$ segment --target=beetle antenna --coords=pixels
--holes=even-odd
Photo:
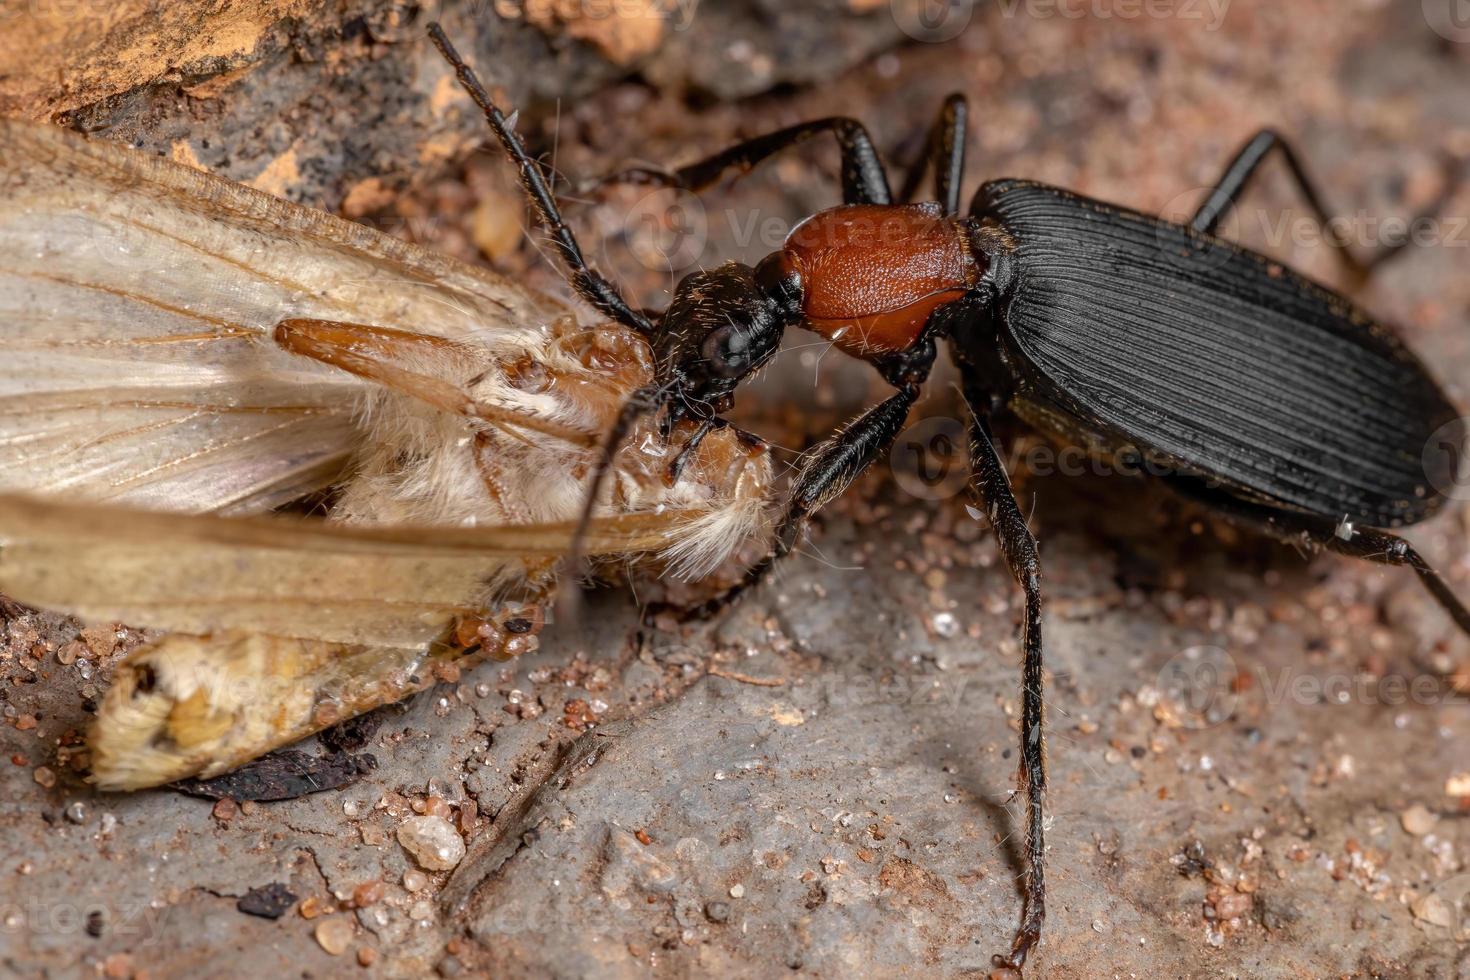
[[[668,385],[651,384],[636,390],[624,405],[609,432],[568,549],[562,582],[556,606],[561,617],[570,620],[576,616],[579,577],[584,557],[584,544],[596,506],[618,453],[638,422],[658,411],[666,401],[671,390]]]
[[[464,62],[436,21],[428,26],[428,33],[433,43],[455,72],[461,85],[481,110],[506,153],[518,167],[520,181],[541,223],[548,231],[566,269],[570,285],[586,301],[601,313],[646,336],[654,332],[652,322],[641,312],[630,307],[615,287],[588,265],[573,232],[563,219],[543,169],[527,152],[514,130],[514,115],[508,120],[491,99],[472,69]]]

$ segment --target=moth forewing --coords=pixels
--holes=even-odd
[[[193,775],[214,775],[367,710],[402,698],[489,657],[508,658],[533,648],[553,564],[569,544],[576,524],[465,528],[372,528],[285,517],[237,518],[140,512],[123,508],[0,495],[0,591],[26,602],[104,622],[125,621],[178,631],[137,650],[118,666],[89,736],[92,778],[105,789],[137,789]],[[659,553],[708,512],[669,511],[597,519],[587,536],[589,554],[620,557]]]
[[[647,343],[626,327],[580,325],[562,305],[458,262],[166,161],[33,124],[0,121],[0,492],[0,592],[89,619],[176,631],[123,661],[92,730],[93,778],[106,787],[139,788],[197,773],[217,773],[351,715],[399,698],[484,655],[514,653],[535,637],[505,627],[551,594],[554,567],[571,542],[601,435],[630,394],[653,376]],[[645,430],[620,457],[583,550],[592,559],[651,558],[678,575],[703,576],[764,528],[769,458],[726,431],[710,434],[676,482],[667,473],[687,423],[669,444]],[[212,517],[260,513],[307,492],[332,488],[328,520]]]

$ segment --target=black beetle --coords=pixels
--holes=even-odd
[[[775,353],[786,328],[800,324],[871,364],[898,391],[806,454],[770,553],[734,588],[691,612],[714,615],[755,584],[795,545],[809,516],[838,495],[892,444],[932,367],[938,338],[948,339],[973,416],[970,435],[971,493],[988,516],[1003,556],[1025,596],[1021,771],[1027,790],[1026,893],[1021,925],[1001,965],[1019,969],[1039,938],[1044,917],[1044,764],[1040,566],[1037,549],[992,438],[991,419],[1005,410],[1049,436],[1140,461],[1176,490],[1264,533],[1380,563],[1411,566],[1460,628],[1470,635],[1470,612],[1407,541],[1382,529],[1423,521],[1441,506],[1459,461],[1456,453],[1425,454],[1430,438],[1462,446],[1465,423],[1427,370],[1393,333],[1342,296],[1281,265],[1213,234],[1265,157],[1278,149],[1323,225],[1330,217],[1296,153],[1275,133],[1263,130],[1245,145],[1187,226],[1031,182],[1001,179],[981,186],[966,217],[958,214],[967,116],[964,97],[949,97],[896,201],[865,127],[851,118],[828,118],[774,132],[672,172],[633,170],[608,178],[695,190],[819,134],[832,132],[841,148],[843,205],[815,214],[793,230],[782,249],[752,268],[733,262],[683,278],[667,311],[651,320],[587,266],[538,166],[436,26],[430,33],[518,166],[525,189],[568,269],[571,284],[595,309],[647,335],[659,366],[654,384],[633,397],[611,435],[592,495],[635,418],[661,411],[664,430],[683,417],[701,420],[700,434],[722,425],[736,389]],[[1365,264],[1338,248],[1351,270],[1362,275],[1406,243],[1398,243]],[[909,204],[932,164],[936,203]]]

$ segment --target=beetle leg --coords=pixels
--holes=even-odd
[[[809,518],[823,506],[840,495],[893,443],[919,393],[919,384],[911,383],[902,386],[896,394],[869,410],[812,450],[806,457],[791,493],[786,512],[777,530],[771,553],[748,570],[741,582],[719,595],[684,613],[689,618],[709,618],[732,606],[750,589],[761,583],[773,567],[794,548]]]
[[[595,181],[596,186],[614,183],[644,184],[698,191],[713,185],[729,170],[736,168],[747,173],[764,159],[828,131],[836,137],[841,155],[841,177],[844,204],[890,204],[891,194],[885,170],[868,132],[859,121],[846,117],[830,117],[793,126],[745,141],[709,157],[672,171],[638,168],[621,171]]]
[[[926,138],[924,150],[908,171],[897,200],[901,204],[912,201],[931,162],[934,167],[935,199],[941,203],[946,214],[958,214],[965,159],[968,106],[966,96],[956,92],[946,98],[936,119]]]
[[[685,442],[668,468],[668,480],[670,485],[677,483],[688,461],[698,449],[708,434],[718,428],[724,428],[729,422],[718,416],[710,416],[699,423],[697,429]]]
[[[563,219],[551,188],[540,166],[527,152],[508,120],[490,98],[471,68],[466,65],[437,24],[430,24],[429,31],[432,41],[455,71],[460,83],[482,111],[505,152],[517,166],[521,184],[541,223],[551,235],[552,243],[566,267],[570,284],[579,296],[604,315],[646,336],[653,334],[653,326],[648,317],[628,304],[615,287],[587,264],[573,232]]]
[[[582,571],[583,545],[604,485],[612,472],[617,454],[640,420],[664,408],[668,398],[668,387],[651,384],[635,390],[628,398],[606,437],[601,457],[596,465],[583,507],[564,561],[565,577],[558,596],[557,605],[564,619],[574,619],[577,605],[576,580]]]
[[[1281,510],[1245,501],[1228,494],[1212,492],[1178,478],[1169,478],[1170,486],[1227,518],[1253,527],[1280,540],[1304,544],[1313,549],[1322,549],[1379,564],[1411,567],[1435,600],[1463,632],[1470,636],[1470,610],[1453,592],[1443,578],[1407,540],[1389,532],[1369,527],[1356,527],[1349,523]]]
[[[1252,178],[1272,150],[1279,151],[1300,191],[1323,228],[1327,229],[1333,221],[1317,185],[1309,175],[1301,157],[1281,135],[1271,129],[1263,129],[1249,140],[1225,169],[1214,188],[1193,217],[1191,224],[1195,230],[1208,234],[1215,234],[1221,221],[1238,202]],[[1366,279],[1377,266],[1397,255],[1412,242],[1412,236],[1381,246],[1367,261],[1356,257],[1348,242],[1335,235],[1328,235],[1327,239],[1334,247],[1342,263],[1353,278],[1360,281]],[[1436,201],[1409,223],[1410,227],[1438,215],[1457,190],[1461,169],[1457,162],[1447,166],[1445,186]]]
[[[1039,940],[1045,915],[1044,834],[1046,783],[1044,724],[1041,566],[1036,542],[1017,503],[1011,484],[984,417],[974,416],[970,434],[971,492],[977,504],[984,510],[1010,572],[1026,596],[1022,634],[1024,653],[1021,731],[1021,771],[1027,795],[1025,866],[1026,878],[1021,925],[1014,938],[1011,952],[1008,957],[995,956],[996,964],[1020,970],[1030,951]]]
[[[1464,633],[1470,636],[1470,611],[1453,592],[1443,578],[1417,551],[1408,541],[1391,533],[1371,528],[1347,529],[1347,538],[1341,533],[1332,533],[1323,538],[1318,531],[1319,544],[1335,552],[1377,563],[1391,565],[1406,565],[1412,568],[1436,601]]]

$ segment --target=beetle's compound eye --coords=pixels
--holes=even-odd
[[[748,371],[752,365],[751,329],[731,325],[713,331],[701,344],[701,355],[707,363],[712,374],[725,378],[738,378]]]

